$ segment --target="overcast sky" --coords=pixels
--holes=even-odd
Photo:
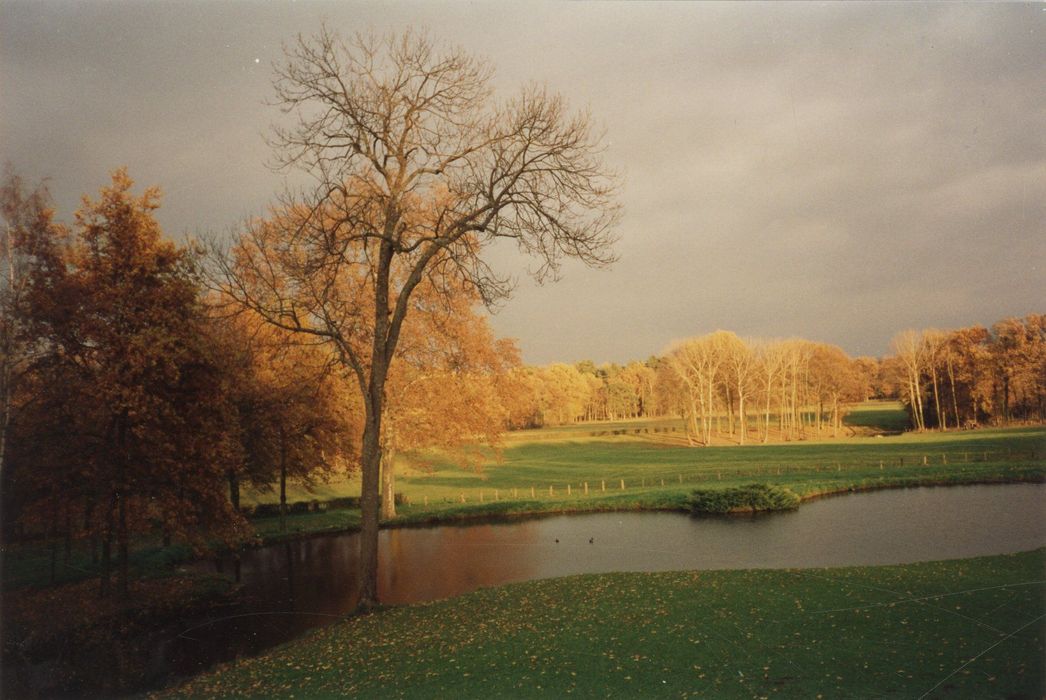
[[[492,319],[497,334],[518,338],[528,364],[587,359],[622,362],[660,352],[670,341],[723,328],[751,337],[799,336],[837,344],[852,355],[886,355],[892,334],[907,327],[954,327],[1046,310],[1046,7],[1040,4],[787,4],[455,2],[400,3],[224,2],[3,2],[0,6],[0,156],[31,181],[47,176],[62,217],[69,220],[82,192],[98,192],[112,168],[125,164],[139,185],[159,184],[166,196],[158,217],[170,236],[231,230],[247,215],[262,213],[283,178],[265,167],[269,152],[262,137],[282,115],[270,106],[272,65],[281,58],[281,43],[315,31],[323,20],[342,33],[426,28],[440,41],[457,44],[492,61],[499,90],[511,91],[525,81],[545,82],[606,126],[609,162],[624,173],[618,264],[601,272],[567,264],[560,282],[538,287],[526,277],[527,259],[498,255],[499,268],[519,275],[517,292]]]

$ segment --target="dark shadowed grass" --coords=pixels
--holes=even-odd
[[[226,665],[170,692],[177,696],[324,697],[564,697],[884,697],[1041,698],[1044,692],[1045,549],[1022,554],[897,566],[830,569],[607,574],[538,581],[483,590],[446,601],[383,610],[326,628],[257,658]]]

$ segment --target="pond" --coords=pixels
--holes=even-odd
[[[382,530],[380,534],[379,596],[382,603],[397,604],[435,600],[499,584],[582,573],[706,569],[812,567],[891,564],[1016,552],[1046,545],[1046,484],[1019,484],[890,490],[846,495],[804,503],[797,511],[749,516],[696,518],[676,513],[638,512],[565,515],[507,522]],[[241,575],[251,607],[225,619],[195,621],[158,651],[170,672],[180,675],[192,674],[216,662],[255,653],[298,636],[310,628],[330,624],[352,610],[356,602],[357,534],[318,537],[251,550],[242,556]],[[232,571],[231,561],[201,564],[205,569]]]

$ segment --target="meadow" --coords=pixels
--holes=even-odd
[[[404,500],[392,525],[474,517],[618,509],[685,510],[688,495],[696,488],[729,488],[756,482],[787,487],[805,499],[841,492],[906,486],[1041,480],[1046,477],[1046,429],[1041,426],[944,432],[896,433],[905,418],[899,404],[891,402],[866,402],[847,417],[850,436],[764,444],[686,447],[678,420],[664,419],[587,423],[507,434],[499,452],[488,451],[486,460],[475,467],[452,455],[420,452],[397,460],[397,491]],[[345,479],[315,486],[289,488],[289,501],[322,501],[359,494],[358,479]],[[288,532],[336,529],[336,510],[302,514],[288,518]],[[264,537],[279,537],[273,518],[254,521]],[[257,491],[249,496],[256,502],[272,502],[272,494]],[[345,528],[354,525],[353,511],[346,511]]]
[[[586,697],[880,697],[1035,698],[1044,692],[1045,549],[1021,554],[884,567],[585,575],[484,589],[450,600],[381,610],[324,628],[261,656],[220,667],[164,694],[182,697],[560,697],[571,695]]]

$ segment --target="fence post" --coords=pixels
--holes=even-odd
[[[588,482],[584,482],[584,494],[587,495],[588,495],[589,491],[589,487]]]
[[[535,491],[535,487],[532,486],[531,489],[531,499],[536,498]]]
[[[424,497],[424,504],[426,508],[428,505],[428,497],[426,494]]]
[[[922,463],[924,467],[925,466],[928,464],[928,459],[926,455],[923,455]]]
[[[495,489],[495,501],[499,501],[499,490],[497,489]]]
[[[554,496],[554,489],[552,485],[550,485],[549,490],[549,495],[550,497]]]
[[[601,480],[601,490],[605,492],[606,491],[605,480]]]
[[[620,482],[621,490],[625,490],[625,483],[623,479],[621,479]]]
[[[683,482],[683,475],[681,474],[678,475],[679,483],[682,484]]]
[[[571,485],[569,484],[567,484],[567,496],[570,496],[571,494]]]

